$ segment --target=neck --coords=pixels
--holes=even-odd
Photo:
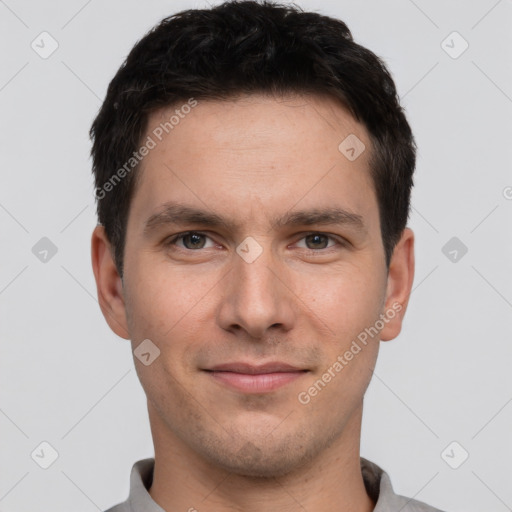
[[[153,500],[165,510],[224,512],[238,510],[246,512],[268,512],[278,510],[286,512],[299,511],[318,512],[326,510],[340,512],[372,512],[376,503],[367,495],[360,467],[360,433],[362,414],[362,404],[349,419],[342,434],[313,459],[291,473],[274,478],[249,477],[228,472],[215,466],[188,448],[165,427],[149,403],[148,408],[155,449],[155,463],[152,483],[149,493]]]

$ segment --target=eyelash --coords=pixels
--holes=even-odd
[[[187,231],[176,235],[164,242],[165,247],[175,246],[179,250],[187,252],[200,252],[201,249],[190,249],[178,247],[176,245],[176,242],[183,239],[186,235],[195,234],[200,235],[211,239],[206,233],[199,231]],[[329,239],[336,242],[341,248],[347,247],[348,243],[343,241],[336,237],[327,233],[313,231],[304,234],[299,240],[299,241],[309,236],[314,235],[320,235],[325,236]],[[327,253],[332,251],[336,247],[334,246],[321,249],[303,249],[311,253]]]

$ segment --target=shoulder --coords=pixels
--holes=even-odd
[[[165,512],[154,502],[149,494],[148,489],[151,485],[153,476],[154,458],[148,458],[137,461],[133,464],[130,475],[130,488],[128,498],[123,502],[116,505],[103,512],[132,512],[142,510],[149,512]]]
[[[120,503],[105,511],[103,512],[132,512],[132,510],[128,502],[122,502],[124,503]]]
[[[366,488],[368,493],[376,503],[374,512],[396,512],[398,509],[401,512],[445,512],[437,508],[415,499],[396,494],[393,489],[389,475],[378,465],[366,459],[361,457],[361,468]]]

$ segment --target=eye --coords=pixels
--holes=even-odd
[[[215,247],[215,242],[208,236],[204,233],[197,231],[189,231],[174,236],[164,243],[165,247],[173,246],[180,250],[189,251],[196,251]],[[312,252],[321,252],[336,246],[346,247],[346,245],[343,241],[327,234],[316,232],[307,234],[297,242],[298,246]],[[209,239],[211,245],[206,245]]]
[[[343,246],[344,244],[340,241],[331,236],[321,233],[310,233],[301,239],[301,241],[304,240],[306,244],[305,248],[313,251],[320,250],[324,250],[332,247],[338,244]],[[333,243],[331,245],[327,245],[330,239]]]
[[[193,250],[209,248],[205,246],[205,240],[210,238],[204,234],[200,232],[193,231],[189,231],[175,236],[171,239],[164,243],[168,246],[174,245],[181,249],[189,250]],[[183,242],[184,247],[176,243],[178,242]],[[209,246],[210,248],[213,244]]]

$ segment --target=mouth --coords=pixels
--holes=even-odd
[[[219,365],[204,370],[214,381],[220,384],[244,393],[267,393],[278,389],[304,376],[310,370],[304,369],[280,362],[274,362],[261,365],[256,365],[239,362]]]

